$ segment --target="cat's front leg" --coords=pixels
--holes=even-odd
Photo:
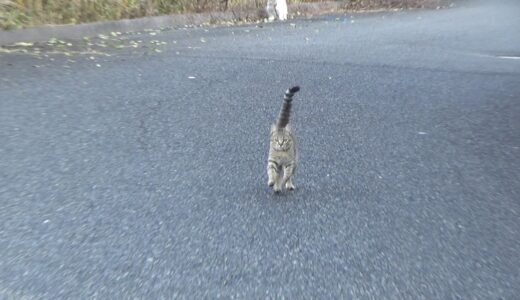
[[[269,187],[273,187],[278,181],[278,175],[279,177],[278,170],[278,166],[274,161],[270,161],[269,160],[267,169],[268,177],[268,185]]]
[[[273,187],[273,191],[276,193],[280,193],[282,189],[282,184],[280,179],[278,177]]]
[[[292,179],[294,174],[295,168],[295,167],[294,163],[284,167],[284,174],[283,178],[282,183],[288,190],[294,190],[295,188],[294,184]]]
[[[289,190],[295,190],[295,186],[293,180],[293,176],[291,176],[287,181],[285,185],[286,189]]]

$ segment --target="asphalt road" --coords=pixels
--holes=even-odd
[[[469,1],[448,9],[324,17],[263,25],[225,26],[156,31],[117,36],[122,41],[142,40],[139,47],[118,49],[102,46],[104,53],[63,55],[50,46],[41,50],[0,54],[0,299],[174,299],[178,298],[375,299],[516,299],[520,293],[520,74],[520,4],[516,1]],[[266,186],[267,132],[281,105],[283,91],[294,83],[303,87],[295,98],[293,123],[299,139],[301,159],[294,193],[275,196]]]

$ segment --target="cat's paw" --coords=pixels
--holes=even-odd
[[[292,191],[296,189],[294,188],[296,188],[294,184],[290,183],[287,183],[286,185],[286,189]]]
[[[268,180],[268,185],[269,187],[273,187],[275,183],[275,181],[274,180],[270,180],[269,182]]]
[[[277,185],[275,185],[273,189],[276,194],[277,192],[277,194],[281,192],[281,187]]]

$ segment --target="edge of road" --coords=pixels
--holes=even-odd
[[[241,20],[248,21],[260,21],[267,17],[265,10],[261,8],[257,9],[241,10],[231,10],[223,12],[194,13],[186,14],[178,14],[130,19],[89,23],[64,25],[47,25],[23,29],[5,30],[0,30],[0,46],[4,46],[22,42],[45,42],[52,38],[76,40],[86,37],[91,37],[112,32],[129,32],[155,28],[172,28],[186,26],[184,25],[196,26],[208,24],[227,24],[234,23]],[[318,14],[339,12],[342,9],[341,2],[330,2],[292,4],[289,7],[289,11],[298,13],[292,13],[290,17],[297,15],[309,16]]]
[[[77,40],[87,37],[92,37],[101,34],[106,34],[112,32],[126,32],[141,31],[145,29],[162,28],[172,28],[186,26],[197,26],[209,24],[234,24],[238,21],[243,21],[250,22],[254,21],[259,22],[263,20],[267,17],[266,11],[262,7],[257,9],[241,10],[231,10],[223,12],[194,13],[186,14],[178,14],[130,19],[79,24],[59,25],[47,25],[23,29],[5,30],[0,30],[0,46],[5,46],[23,42],[44,42],[48,41],[52,38],[61,39]],[[290,14],[289,19],[296,17],[311,17],[319,15],[346,12],[343,2],[337,1],[326,1],[322,2],[290,4],[289,7]],[[452,6],[456,0],[434,0],[434,3],[438,3],[437,8]],[[388,9],[370,10],[357,9],[349,12],[351,13],[368,12],[375,12],[388,11]]]

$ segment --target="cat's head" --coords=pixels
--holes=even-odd
[[[291,148],[293,143],[293,139],[291,134],[290,132],[290,128],[277,128],[274,124],[271,129],[270,141],[271,145],[275,151],[287,151]]]

